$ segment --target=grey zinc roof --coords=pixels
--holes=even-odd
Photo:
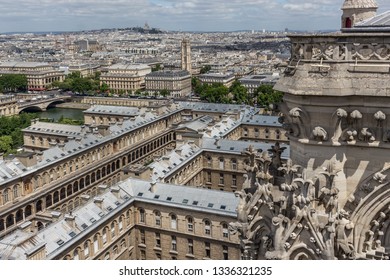
[[[133,107],[115,106],[99,105],[95,105],[90,108],[87,110],[83,112],[86,113],[93,113],[114,115],[133,116],[138,115],[140,111],[138,107]]]
[[[390,11],[385,11],[387,12],[382,13],[364,21],[355,24],[356,27],[390,27]]]
[[[26,167],[17,159],[14,159],[5,161],[4,160],[0,161],[0,182],[10,179],[19,175],[26,171]]]
[[[253,115],[249,116],[246,116],[242,119],[242,123],[245,124],[259,125],[266,126],[278,127],[282,127],[282,125],[279,121],[279,117],[278,116],[258,115]]]
[[[45,243],[43,239],[33,233],[29,232],[22,231],[21,229],[17,229],[14,233],[3,238],[0,242],[0,260],[26,260],[26,252],[27,254],[44,245]]]
[[[0,67],[19,67],[32,68],[42,66],[49,66],[49,64],[48,63],[32,62],[11,61],[10,61],[0,62]]]
[[[189,142],[179,145],[176,149],[156,160],[148,166],[152,168],[151,180],[155,181],[159,181],[160,178],[164,178],[178,168],[182,166],[196,154],[197,154],[201,151],[200,148],[193,143],[187,143]]]
[[[258,150],[267,151],[272,148],[275,144],[274,143],[254,142],[238,141],[234,140],[218,139],[213,139],[203,138],[202,144],[202,148],[206,150],[216,150],[221,152],[230,153],[240,153],[245,150],[251,145]],[[290,146],[281,142],[280,146],[286,148],[281,155],[282,159],[288,159],[290,156]]]
[[[153,192],[150,192],[151,182],[133,179],[133,185],[132,190],[136,200],[151,202],[157,204],[163,204],[178,208],[190,209],[212,214],[220,214],[232,217],[236,217],[236,209],[239,198],[235,196],[235,194],[231,192],[224,192],[216,190],[202,189],[169,184],[156,183],[156,185]],[[222,210],[221,206],[225,206]],[[194,203],[196,201],[196,206]]]
[[[210,116],[208,116],[206,115],[192,121],[179,125],[179,128],[188,128],[195,131],[198,131],[207,127],[209,123],[213,122],[215,120]]]
[[[31,132],[59,135],[66,136],[72,136],[80,135],[82,132],[82,128],[81,126],[62,124],[55,123],[41,122],[36,122],[22,131]]]

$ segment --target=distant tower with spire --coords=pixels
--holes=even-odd
[[[187,39],[183,39],[181,43],[181,66],[182,70],[185,70],[188,71],[191,75],[192,71],[191,52],[191,50],[190,41]]]
[[[343,12],[341,22],[341,29],[348,28],[352,28],[358,23],[367,19],[371,18],[375,16],[378,8],[378,6],[375,0],[345,0],[342,9]]]

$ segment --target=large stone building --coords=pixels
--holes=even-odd
[[[235,221],[237,200],[233,192],[245,185],[245,168],[249,163],[242,151],[250,146],[250,142],[229,140],[242,138],[240,126],[245,125],[245,120],[258,113],[255,108],[237,105],[223,105],[182,102],[169,104],[159,108],[136,109],[110,106],[94,106],[90,118],[95,117],[95,121],[78,128],[71,129],[66,125],[44,124],[34,121],[31,127],[24,131],[27,150],[12,157],[7,157],[0,161],[0,233],[1,243],[0,254],[2,259],[213,259],[240,259],[238,236],[229,234],[228,224]],[[138,165],[156,170],[142,180],[142,173],[129,175]],[[254,143],[255,147],[265,150],[272,149],[271,144]],[[161,167],[168,157],[172,159],[164,171]],[[281,158],[285,159],[289,156],[287,151]]]
[[[249,172],[248,177],[252,178],[249,190],[239,193],[241,198],[238,208],[238,220],[233,227],[240,233],[243,256],[247,259],[389,259],[390,247],[389,212],[390,207],[389,182],[389,125],[386,117],[390,114],[388,91],[390,87],[389,60],[390,46],[389,13],[373,17],[377,6],[374,0],[346,0],[343,6],[343,32],[317,35],[290,35],[292,49],[289,65],[283,76],[276,85],[276,89],[284,92],[283,110],[285,126],[289,132],[291,160],[276,170],[269,169],[263,164],[270,160],[252,150],[253,170],[263,169],[262,173]]]
[[[198,76],[199,79],[202,84],[210,84],[208,85],[217,84],[221,84],[227,87],[230,87],[233,83],[235,80],[235,75],[232,73],[205,73],[207,74],[202,74]]]
[[[133,93],[138,90],[145,88],[145,76],[151,72],[151,67],[147,65],[143,64],[124,64],[118,63],[103,69],[100,78],[100,82],[101,84],[105,83],[109,86],[110,90],[116,93]]]
[[[175,98],[182,98],[190,96],[191,92],[191,75],[188,71],[184,70],[167,70],[163,71],[158,71],[152,72],[146,75],[145,82],[146,83],[145,90],[150,95],[159,95],[163,90],[167,90],[170,94],[166,97]]]
[[[0,75],[7,74],[21,74],[26,75],[27,79],[28,86],[28,90],[35,91],[42,91],[51,88],[52,82],[57,81],[62,82],[65,78],[65,74],[63,71],[56,69],[52,66],[46,63],[28,62],[24,62],[8,61],[6,62],[0,62]]]

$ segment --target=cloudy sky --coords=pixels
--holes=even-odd
[[[142,26],[147,22],[150,26],[167,30],[192,31],[223,31],[246,30],[283,30],[287,27],[291,30],[310,30],[339,29],[342,4],[345,0],[0,0],[0,32],[63,31],[74,31],[107,28],[114,28]],[[379,7],[379,13],[390,10],[390,0],[377,0]]]

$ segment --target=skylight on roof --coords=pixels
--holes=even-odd
[[[165,200],[170,201],[172,200],[172,197],[166,197],[168,198]]]
[[[188,202],[188,199],[183,199],[182,203],[185,204],[189,203]]]
[[[213,203],[209,203],[207,207],[211,208],[215,205]]]

